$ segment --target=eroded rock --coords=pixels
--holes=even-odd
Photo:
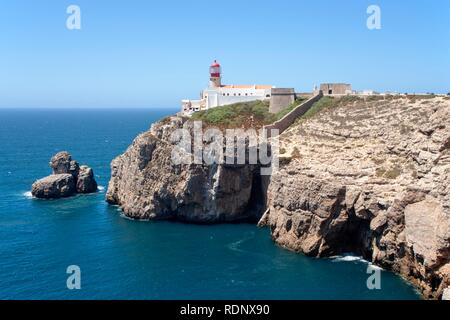
[[[76,193],[75,182],[74,177],[70,174],[58,174],[52,175],[41,179],[35,182],[32,186],[32,193],[34,197],[45,199],[54,199],[66,197],[70,197]]]
[[[91,193],[96,192],[98,187],[95,179],[93,170],[90,167],[86,166],[81,166],[79,169],[79,173],[77,177],[76,187],[76,191],[79,193]]]
[[[185,127],[192,129],[179,117],[171,117],[170,119],[154,124],[150,130],[138,136],[124,154],[113,160],[111,165],[112,173],[106,198],[109,203],[116,204],[120,206],[126,216],[137,219],[176,219],[189,222],[200,223],[211,223],[258,219],[261,215],[262,207],[258,207],[262,193],[260,178],[260,169],[258,165],[216,165],[191,164],[177,164],[172,161],[172,150],[174,145],[170,138],[173,131]]]
[[[69,197],[74,195],[77,193],[92,193],[97,191],[97,186],[92,169],[86,166],[80,167],[77,161],[73,160],[71,156],[68,152],[64,151],[58,153],[52,157],[49,164],[52,170],[52,175],[36,181],[32,186],[32,195],[37,198],[47,199]]]
[[[299,155],[282,164],[279,171],[272,176],[268,190],[268,210],[259,223],[270,226],[274,241],[286,248],[313,256],[325,256],[353,252],[386,269],[400,273],[421,289],[425,298],[439,298],[446,287],[450,286],[450,151],[448,147],[450,135],[450,101],[439,98],[430,99],[429,103],[413,102],[405,98],[374,101],[348,97],[347,102],[291,127],[280,137],[280,147],[286,149],[288,154],[293,150]]]
[[[442,300],[446,300],[449,301],[450,299],[450,287],[449,287],[445,289],[443,293]]]
[[[450,219],[446,215],[440,202],[436,199],[428,196],[425,200],[406,206],[404,213],[405,215],[405,235],[408,246],[412,247],[414,253],[422,258],[424,266],[431,268],[441,265],[449,259],[450,247]]]

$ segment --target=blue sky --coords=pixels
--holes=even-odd
[[[390,90],[404,92],[450,92],[450,1],[401,0],[315,0],[267,1],[239,0],[214,1],[82,0],[16,0],[0,2],[0,107],[177,107],[181,98],[196,98],[208,81],[208,66],[214,58],[222,63],[225,82],[231,84],[270,84],[280,87],[294,87],[299,91],[310,91],[314,85],[323,82],[349,82],[356,89]],[[80,5],[82,30],[71,30],[66,29],[66,8],[71,4]],[[367,7],[372,4],[380,5],[382,30],[370,30],[366,27]]]

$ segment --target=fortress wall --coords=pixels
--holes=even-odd
[[[343,95],[351,93],[352,89],[351,85],[350,84],[338,83],[326,83],[320,85],[320,90],[324,92],[322,93],[325,95]]]
[[[300,105],[298,106],[289,113],[279,120],[270,125],[264,126],[264,128],[267,132],[268,137],[270,137],[270,129],[278,129],[280,134],[282,133],[294,123],[297,118],[303,115],[319,100],[324,96],[321,90],[319,93]]]
[[[271,95],[269,112],[274,113],[276,113],[287,107],[295,101],[295,90],[292,88],[273,88],[271,91]]]

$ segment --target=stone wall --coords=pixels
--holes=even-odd
[[[352,92],[352,88],[350,84],[338,83],[326,83],[320,85],[320,89],[323,93],[325,95],[340,95],[349,94]]]
[[[270,137],[270,129],[278,129],[280,134],[282,133],[294,123],[297,118],[303,115],[319,100],[324,96],[321,90],[319,93],[303,103],[298,106],[289,113],[279,120],[270,125],[265,126],[264,128],[267,132],[268,137]]]
[[[276,113],[287,107],[294,102],[296,97],[294,88],[273,88],[271,91],[270,107],[269,110],[272,113]]]

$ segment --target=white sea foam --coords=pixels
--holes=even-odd
[[[117,211],[121,212],[120,213],[120,217],[126,220],[134,221],[145,222],[150,222],[150,219],[138,219],[126,216],[123,212],[121,208],[119,208],[121,207],[117,208]]]
[[[104,191],[105,189],[105,187],[103,186],[98,186],[98,190],[100,191]]]
[[[240,246],[246,239],[242,239],[231,243],[227,245],[228,249],[233,250],[231,251],[243,252],[245,251],[239,248]]]
[[[25,197],[30,199],[33,198],[32,192],[30,191],[26,191],[28,192],[23,193],[23,197],[24,195]]]
[[[384,270],[384,269],[371,263],[369,263],[370,268],[374,270]]]
[[[384,269],[380,267],[375,265],[359,256],[355,256],[350,254],[345,254],[342,256],[333,256],[329,258],[332,259],[332,262],[358,262],[366,264],[373,270],[384,270]]]
[[[331,257],[332,261],[335,262],[353,262],[357,261],[360,262],[369,263],[361,257],[360,256],[348,255],[344,255],[342,256],[335,256]]]

